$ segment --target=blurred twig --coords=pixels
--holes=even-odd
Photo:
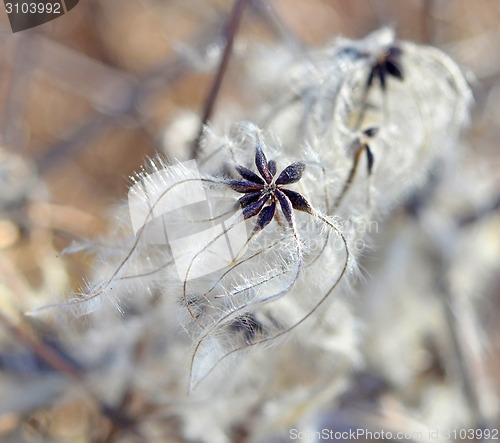
[[[465,227],[476,222],[481,220],[486,217],[500,210],[500,195],[499,195],[488,204],[482,207],[478,208],[475,212],[468,214],[464,215],[458,219],[458,225],[461,227]]]
[[[0,135],[4,144],[9,148],[18,152],[26,146],[22,146],[23,126],[23,117],[29,86],[33,72],[33,67],[37,62],[38,55],[33,41],[27,38],[20,38],[15,44],[15,48],[13,66],[10,76],[10,84],[7,90],[7,96],[5,105],[2,114],[2,121],[0,131]]]
[[[135,423],[133,419],[129,417],[121,411],[107,405],[97,398],[97,397],[86,384],[85,379],[78,369],[66,359],[62,357],[58,351],[47,343],[17,325],[4,314],[0,310],[0,325],[13,336],[28,347],[32,352],[56,371],[76,381],[84,386],[93,399],[99,406],[100,411],[104,415],[111,421],[114,430],[119,429],[127,429],[141,439],[141,441],[147,441],[135,427]]]
[[[251,9],[265,22],[270,29],[272,29],[284,44],[299,48],[304,48],[305,45],[303,41],[293,29],[286,23],[283,20],[276,11],[272,2],[272,0],[253,0],[250,4]]]
[[[446,276],[447,272],[446,259],[442,257],[437,259],[440,265],[436,268],[438,273],[437,279],[442,298],[446,321],[450,333],[452,345],[462,385],[462,389],[468,405],[475,429],[487,429],[486,415],[484,410],[483,391],[482,387],[486,386],[483,365],[478,354],[480,345],[476,330],[472,325],[471,315],[453,296],[450,291],[449,283]]]
[[[433,18],[432,13],[434,5],[434,0],[422,0],[421,15],[420,19],[421,41],[424,43],[428,44],[432,43],[434,37]]]
[[[124,85],[122,91],[118,93],[119,103],[110,105],[110,109],[95,109],[84,122],[71,130],[60,140],[40,152],[49,153],[40,155],[36,162],[41,174],[45,173],[56,167],[79,151],[114,125],[118,119],[128,116],[140,120],[141,116],[140,109],[150,96],[161,88],[173,84],[193,69],[189,63],[180,55],[176,55],[169,58],[147,72],[136,81]],[[211,44],[218,33],[217,28],[211,25],[201,31],[198,36],[194,38],[194,46],[205,48]]]
[[[26,345],[40,358],[58,372],[79,381],[83,381],[83,378],[77,369],[76,369],[60,356],[53,348],[11,321],[7,316],[0,312],[0,324],[13,336]]]

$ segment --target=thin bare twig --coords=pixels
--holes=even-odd
[[[217,72],[217,73],[204,105],[201,124],[197,136],[192,145],[192,154],[193,158],[196,158],[199,152],[200,144],[200,140],[202,136],[204,127],[212,115],[217,99],[227,68],[232,51],[234,40],[238,30],[245,6],[252,0],[236,0],[234,5],[228,22],[227,31],[226,43]]]

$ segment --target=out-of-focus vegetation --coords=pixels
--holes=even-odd
[[[54,21],[28,31],[12,34],[5,11],[0,12],[0,441],[70,441],[74,442],[141,441],[130,421],[162,413],[137,391],[127,392],[119,410],[110,410],[75,381],[69,388],[54,372],[70,380],[79,380],[78,368],[57,349],[58,322],[46,322],[22,314],[76,288],[89,270],[90,259],[83,254],[59,256],[63,248],[97,237],[108,230],[115,205],[126,197],[129,176],[149,157],[161,152],[169,157],[188,158],[190,154],[168,144],[165,131],[171,121],[186,109],[201,114],[214,74],[219,49],[232,2],[221,0],[82,0],[74,10]],[[491,223],[480,239],[483,253],[491,246],[490,261],[499,261],[500,205],[500,3],[494,0],[416,0],[403,2],[395,0],[254,0],[245,11],[235,45],[235,54],[222,85],[213,120],[221,126],[224,122],[216,110],[234,104],[254,104],[252,90],[245,89],[239,58],[254,41],[319,46],[339,35],[358,39],[384,24],[394,25],[399,38],[435,45],[449,54],[465,70],[475,96],[472,124],[465,141],[472,157],[478,160],[470,165],[477,180],[464,193],[475,196],[476,207],[462,208],[459,195],[449,196],[448,204],[459,207],[465,224]],[[484,329],[480,334],[487,350],[479,373],[488,380],[492,396],[500,391],[500,279],[498,274],[483,292],[477,315]],[[180,435],[176,419],[166,413],[160,441],[178,441]],[[189,60],[190,48],[215,52],[213,58]],[[429,373],[438,373],[439,360],[428,364]],[[474,282],[457,280],[474,292]],[[77,319],[73,328],[85,328],[85,322]],[[482,166],[487,167],[487,177],[481,177]],[[344,403],[351,406],[355,394]],[[496,182],[497,196],[490,191]],[[399,229],[396,217],[393,230]],[[385,399],[392,401],[390,390]]]

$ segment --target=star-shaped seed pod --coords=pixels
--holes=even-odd
[[[374,162],[374,156],[370,147],[371,139],[377,135],[378,131],[378,127],[371,127],[362,131],[359,136],[354,139],[351,145],[353,151],[354,157],[353,165],[341,191],[337,198],[334,206],[335,208],[339,206],[348,189],[352,183],[355,175],[363,152],[366,154],[367,164],[367,169],[368,177],[370,177],[372,173]]]
[[[379,56],[370,71],[367,81],[367,87],[369,88],[372,86],[373,82],[376,77],[379,79],[382,90],[386,91],[387,76],[389,75],[400,80],[403,80],[404,74],[401,62],[401,56],[403,52],[401,48],[395,45],[391,46]]]
[[[377,135],[379,129],[376,127],[371,127],[367,129],[362,131],[361,135],[355,139],[352,145],[354,153],[356,159],[360,156],[363,151],[366,153],[367,159],[367,165],[368,175],[371,175],[373,167],[374,161],[374,157],[372,152],[370,146],[371,139]]]
[[[236,168],[242,179],[223,181],[226,185],[237,192],[244,194],[238,201],[242,208],[243,215],[245,220],[258,215],[258,217],[254,232],[264,229],[272,220],[276,213],[276,206],[279,205],[290,227],[294,228],[294,220],[293,209],[312,214],[312,207],[300,193],[284,188],[284,186],[298,182],[301,178],[305,167],[303,162],[292,163],[283,170],[275,180],[276,164],[273,160],[268,161],[261,147],[257,145],[255,157],[255,163],[260,176],[239,164]]]

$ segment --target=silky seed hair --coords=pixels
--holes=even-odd
[[[367,228],[370,221],[381,220],[409,193],[421,186],[435,162],[453,157],[458,136],[466,124],[471,97],[466,81],[457,65],[440,50],[397,40],[392,29],[385,28],[359,40],[338,39],[322,49],[307,51],[304,58],[280,45],[276,59],[278,76],[250,78],[252,87],[276,92],[264,107],[240,111],[253,121],[232,122],[232,114],[221,112],[228,122],[226,131],[209,125],[203,130],[196,172],[180,163],[159,158],[150,161],[131,183],[131,196],[150,208],[139,224],[144,227],[155,220],[155,210],[167,203],[175,188],[191,182],[200,185],[208,200],[217,199],[227,202],[209,216],[187,208],[178,213],[178,222],[185,225],[183,234],[229,214],[235,217],[215,235],[207,235],[199,244],[189,244],[190,259],[180,276],[170,247],[149,242],[150,232],[142,227],[135,231],[127,202],[116,213],[116,228],[95,247],[96,269],[84,288],[71,301],[58,304],[89,320],[85,355],[91,355],[93,347],[100,350],[89,371],[98,386],[112,385],[112,380],[128,380],[170,408],[180,420],[185,439],[228,442],[231,429],[251,413],[264,428],[282,420],[282,410],[298,417],[339,394],[350,372],[361,365],[358,343],[361,327],[353,313],[354,286],[362,274],[357,265],[375,234]],[[243,225],[247,233],[243,243],[222,269],[192,279],[198,261],[206,257],[212,243],[232,234]],[[128,357],[144,346],[144,337],[153,337],[154,346],[144,349],[144,366],[137,373],[127,366]],[[241,60],[254,75],[252,54]],[[123,392],[123,387],[114,385],[110,398]],[[170,134],[169,143],[187,143]],[[105,362],[111,352],[120,363]],[[147,187],[150,192],[146,198],[138,185]]]

